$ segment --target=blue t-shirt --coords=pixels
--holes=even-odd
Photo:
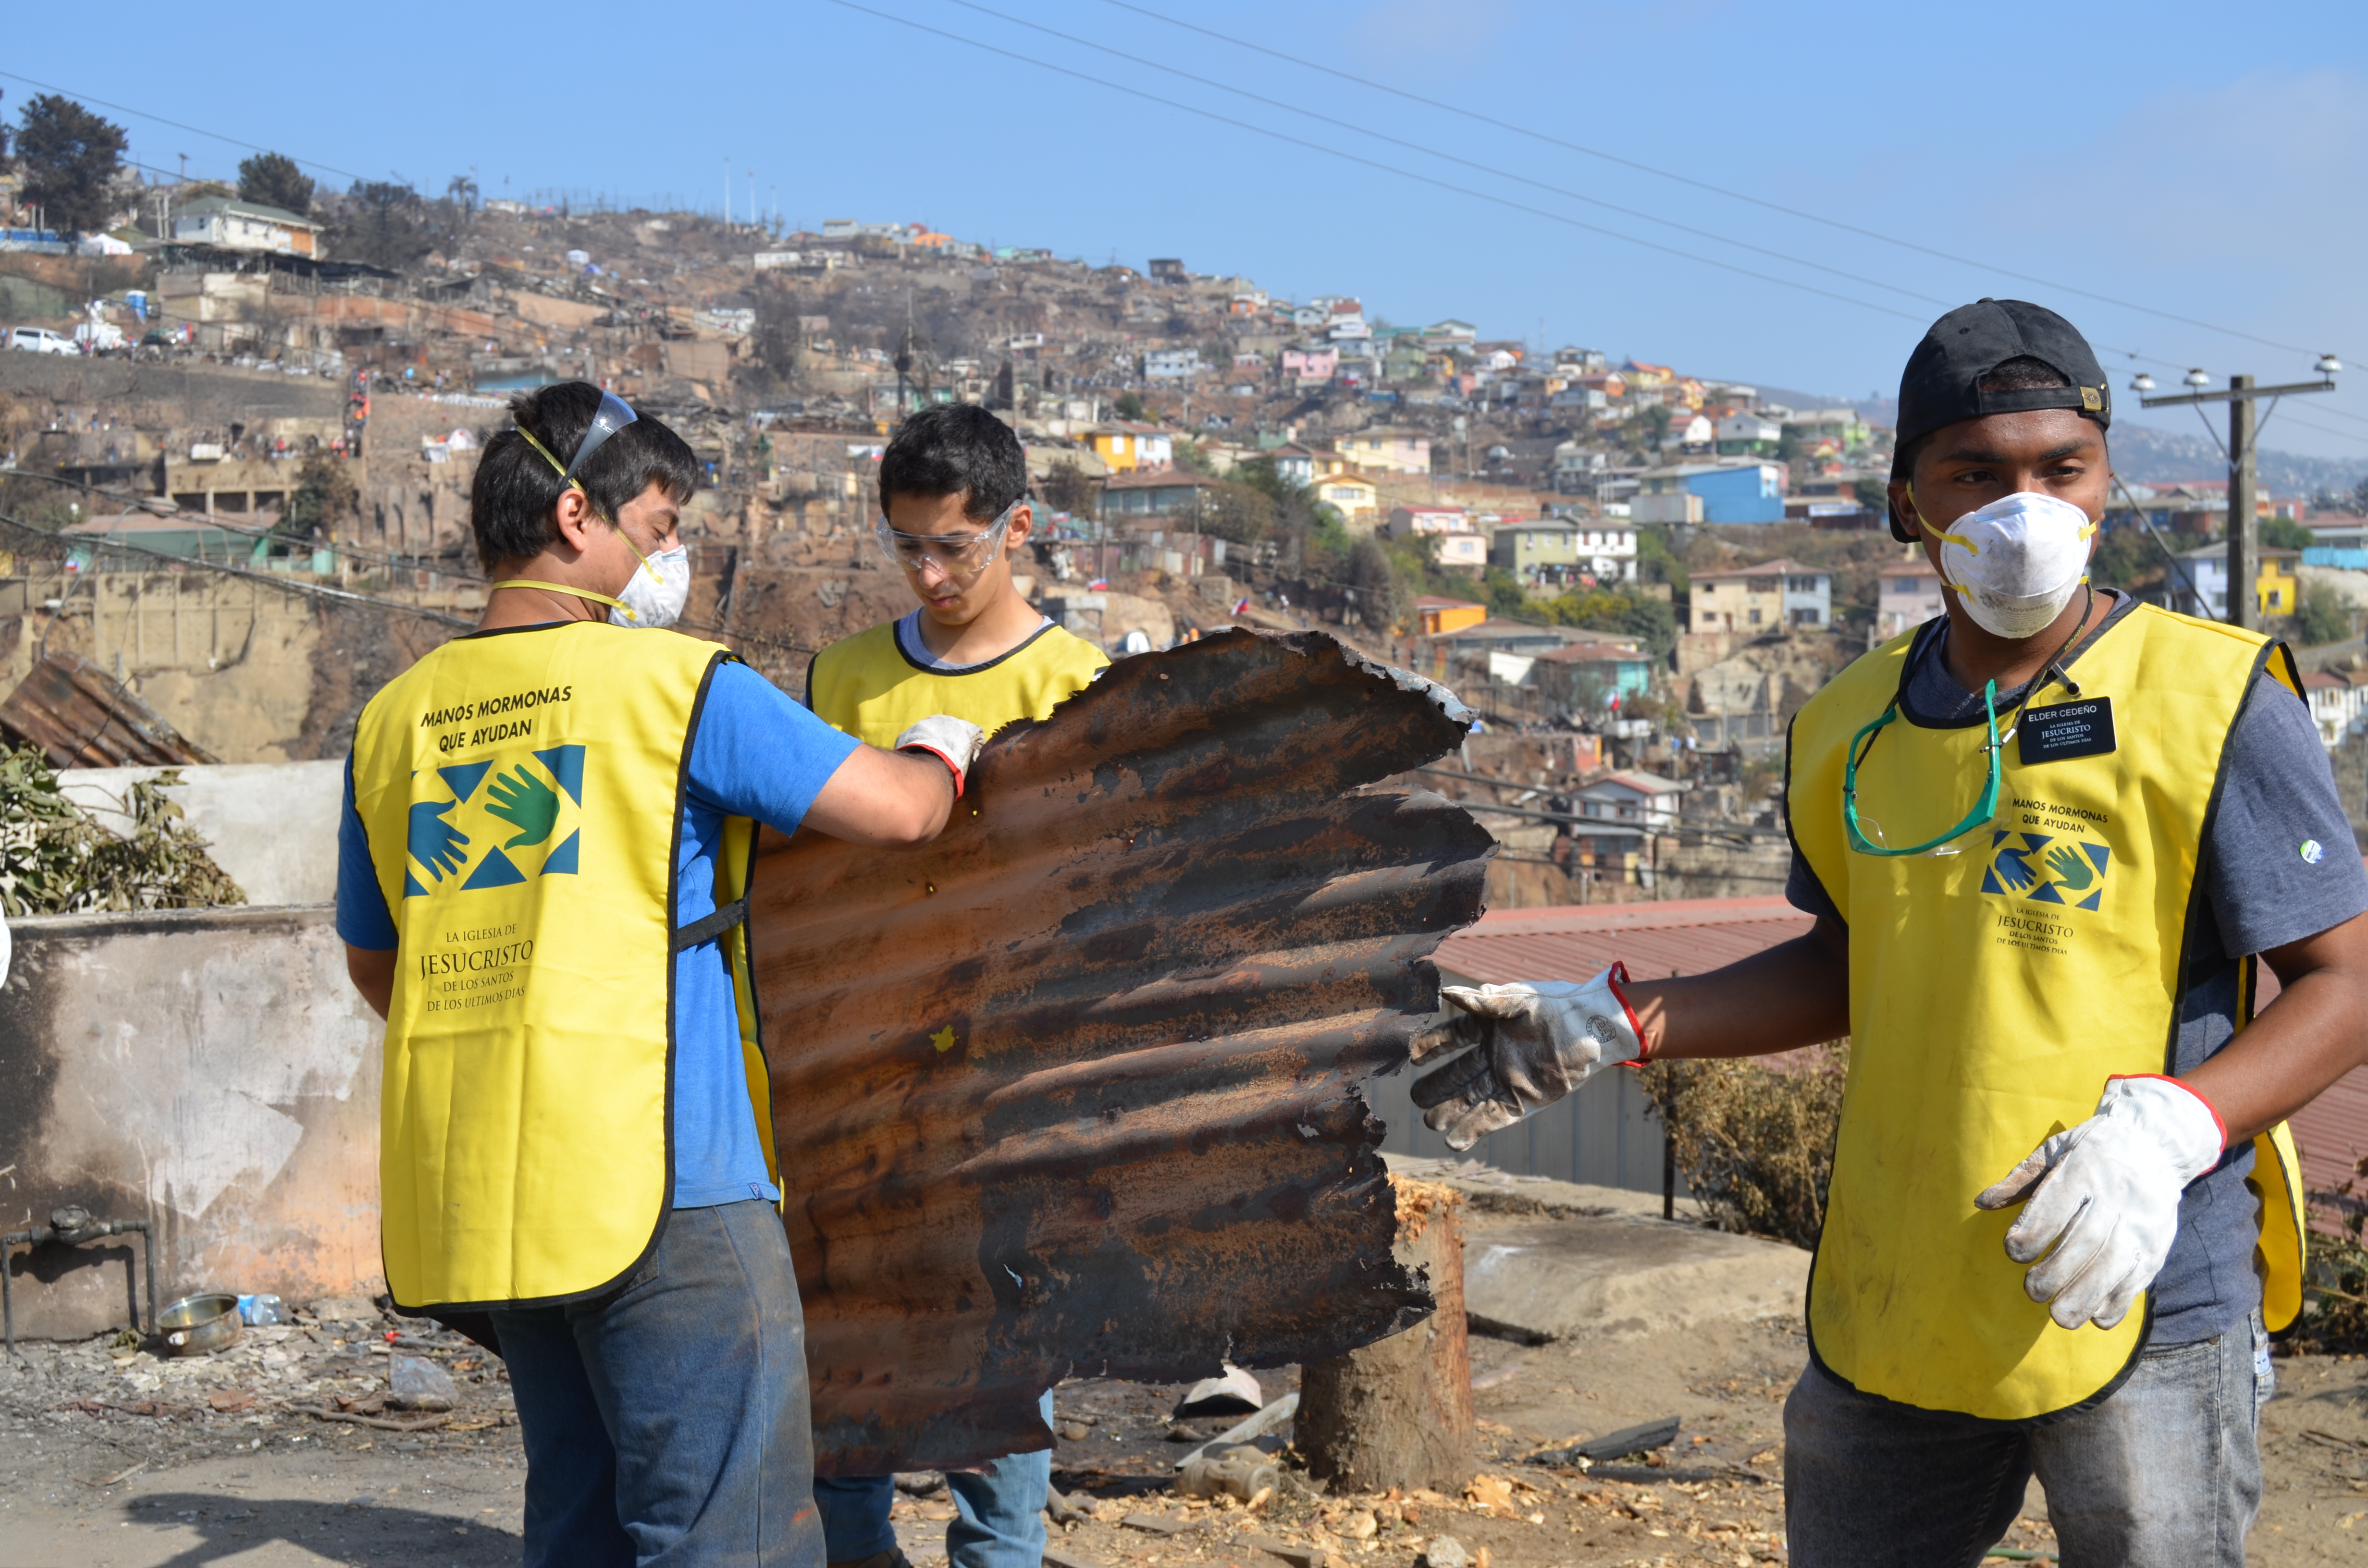
[[[2263,673],[2243,705],[2227,742],[2219,801],[2209,826],[2197,870],[2205,893],[2191,928],[2175,1074],[2189,1073],[2232,1040],[2239,998],[2236,958],[2271,950],[2334,927],[2368,910],[2368,877],[2315,723],[2305,705],[2272,677]],[[2154,1283],[2153,1344],[2185,1344],[2213,1338],[2232,1328],[2261,1302],[2261,1288],[2252,1262],[2259,1232],[2258,1203],[2244,1184],[2254,1161],[2250,1142],[2237,1145],[2182,1194],[2179,1228],[2170,1253]],[[1941,657],[1947,622],[1941,619],[1910,648],[1913,665],[1900,700],[1904,715],[1929,728],[1977,724],[1984,719],[1982,698],[1957,684]],[[1795,846],[1786,896],[1798,909],[1841,923],[1834,903]],[[2136,605],[2121,594],[2104,622],[2063,663],[2066,667]],[[2023,696],[2019,687],[1998,693],[2000,715]],[[2299,846],[2315,840],[2324,850],[2316,863],[2303,859]]]
[[[715,670],[694,728],[679,818],[676,925],[687,925],[714,912],[717,858],[726,817],[746,816],[786,833],[795,831],[815,796],[859,743],[826,725],[746,665],[728,662]],[[728,960],[720,938],[683,950],[676,956],[674,1109],[674,1208],[695,1208],[755,1198],[778,1199],[779,1189],[768,1180],[745,1070]],[[356,807],[349,755],[340,829],[336,929],[351,947],[376,951],[393,950],[398,941]]]

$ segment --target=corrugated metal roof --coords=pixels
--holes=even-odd
[[[1776,895],[1723,900],[1692,900],[1494,911],[1441,944],[1435,960],[1445,974],[1480,983],[1502,983],[1523,980],[1587,981],[1617,958],[1639,979],[1706,972],[1808,932],[1814,920]]]
[[[2323,1195],[2312,1218],[2318,1228],[2334,1230],[2345,1210],[2324,1202],[2354,1176],[2359,1162],[2368,1157],[2368,1069],[2355,1069],[2343,1076],[2290,1119],[2302,1164],[2305,1187],[2313,1195]],[[2259,965],[2259,1007],[2267,1007],[2280,994],[2283,986],[2266,963]],[[2355,1186],[2351,1201],[2368,1204],[2368,1182]]]
[[[58,653],[43,656],[0,706],[0,734],[41,747],[52,767],[211,764],[217,758],[180,735],[168,722],[99,666],[74,653]]]
[[[1391,1259],[1395,1221],[1363,1078],[1401,1062],[1437,1006],[1433,948],[1477,914],[1493,841],[1465,812],[1435,796],[1350,792],[1458,746],[1470,717],[1441,687],[1359,659],[1325,634],[1228,631],[1166,653],[1123,658],[1046,722],[1005,730],[980,758],[955,824],[926,849],[891,854],[815,837],[767,838],[756,875],[751,929],[792,1245],[806,1319],[818,1463],[826,1474],[954,1466],[1050,1445],[1035,1404],[1043,1389],[1073,1371],[1167,1381],[1330,1355],[1395,1332],[1429,1309],[1428,1290]]]

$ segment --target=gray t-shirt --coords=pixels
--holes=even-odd
[[[2175,1071],[2190,1072],[2233,1039],[2239,995],[2238,958],[2276,949],[2333,927],[2368,910],[2368,879],[2323,745],[2305,705],[2267,674],[2258,676],[2230,733],[2218,806],[2211,821],[2198,868],[2205,896],[2190,936]],[[2213,1338],[2244,1319],[2261,1301],[2252,1259],[2258,1232],[2257,1203],[2244,1183],[2254,1163],[2249,1142],[2234,1149],[2183,1193],[2178,1238],[2155,1284],[2153,1344],[2181,1344]],[[1901,700],[1903,717],[1931,729],[1982,722],[1983,699],[1953,680],[1941,655],[1948,626],[1944,618],[1928,624],[1910,650],[1911,669]],[[1839,922],[1839,911],[1795,846],[1788,876],[1786,896],[1796,908]],[[2077,677],[2077,658],[2135,607],[2135,598],[2120,594],[2106,620],[2061,663]],[[1998,693],[2001,715],[2023,695],[2020,687]],[[2036,699],[2043,705],[2066,697],[2056,683]],[[2301,853],[2310,842],[2322,846],[2315,862]]]

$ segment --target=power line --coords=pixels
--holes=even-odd
[[[1926,318],[1858,298],[1684,250],[1351,153],[1002,48],[848,0],[827,0],[830,4],[1043,70],[1339,159],[1578,229],[1744,276],[1921,324]]]
[[[277,151],[217,132],[192,126],[142,110],[108,101],[1,69],[0,76],[85,102],[245,148],[256,153],[272,153]],[[315,160],[295,158],[293,154],[281,153],[293,161],[359,181],[367,177]]]
[[[1120,59],[1399,147],[1681,233],[1817,270],[1850,281],[1881,289],[1947,309],[1951,301],[1661,217],[1539,180],[1265,96],[996,10],[970,0],[947,0],[951,4]]]
[[[1552,145],[1773,211],[1952,263],[1977,266],[2003,276],[2235,337],[2309,356],[2327,351],[2314,350],[2008,268],[1760,198],[1566,140],[1316,62],[1166,15],[1128,0],[1104,0],[1105,4],[1239,48],[1281,60],[1299,69],[1314,71]]]

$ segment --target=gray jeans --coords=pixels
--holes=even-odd
[[[1812,1366],[1805,1369],[1784,1406],[1787,1523],[1791,1561],[1800,1568],[1973,1568],[2013,1523],[2034,1471],[2043,1484],[2065,1568],[2244,1568],[2244,1541],[2260,1503],[2258,1412],[2274,1387],[2266,1335],[2258,1312],[2248,1324],[2214,1340],[2146,1349],[2125,1383],[2103,1403],[2076,1416],[2026,1431],[1927,1415],[1857,1393]]]

